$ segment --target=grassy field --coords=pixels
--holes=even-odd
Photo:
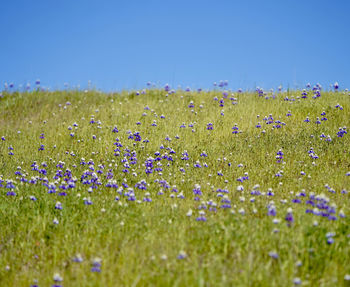
[[[350,286],[350,136],[346,126],[350,127],[350,97],[347,91],[330,92],[296,91],[269,93],[249,92],[197,91],[168,93],[163,90],[146,90],[142,92],[101,93],[96,91],[3,92],[0,101],[0,206],[0,286],[295,286]]]

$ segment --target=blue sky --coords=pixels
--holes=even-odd
[[[140,89],[149,81],[163,85],[168,82],[172,87],[183,86],[211,88],[214,81],[228,80],[230,89],[253,89],[256,85],[266,89],[275,88],[281,84],[285,87],[301,88],[308,82],[314,84],[318,82],[325,87],[338,80],[341,88],[350,88],[350,1],[295,0],[257,1],[196,1],[186,0],[161,1],[45,0],[2,1],[0,12],[0,84],[13,82],[17,85],[41,79],[42,85],[61,90],[65,81],[72,86],[80,85],[84,88],[90,79],[93,86],[103,90]]]

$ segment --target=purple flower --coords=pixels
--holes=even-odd
[[[268,211],[267,215],[270,216],[276,216],[277,212],[276,211],[276,207],[274,206],[270,206],[268,207]]]
[[[100,273],[101,272],[101,268],[100,267],[96,267],[94,265],[91,269],[91,272],[95,272]]]
[[[277,152],[276,158],[276,162],[279,163],[281,163],[282,162],[284,153],[283,153],[281,149]]]
[[[212,123],[208,123],[207,126],[207,128],[205,129],[209,130],[213,130],[213,124]]]
[[[337,217],[333,215],[328,215],[328,219],[333,221],[338,219],[337,218]]]
[[[329,237],[327,240],[327,244],[331,245],[332,243],[333,245],[334,241],[333,237]]]
[[[202,195],[201,186],[197,184],[195,184],[195,186],[193,190],[193,193],[196,195]]]
[[[277,252],[272,251],[268,253],[269,256],[274,259],[278,259],[279,257]]]
[[[287,222],[288,226],[290,226],[290,224],[294,222],[294,218],[293,215],[292,210],[290,207],[287,211],[287,215],[286,215],[285,219]]]
[[[234,124],[233,128],[231,129],[233,130],[232,133],[233,134],[238,134],[240,132],[238,127],[237,124]]]
[[[93,203],[90,198],[84,198],[84,205],[92,205]]]
[[[91,270],[92,272],[96,272],[100,273],[101,271],[101,267],[102,259],[98,258],[94,258],[92,262],[92,266]]]
[[[83,262],[83,259],[81,255],[79,254],[78,254],[73,258],[73,262],[75,262],[79,263]]]
[[[10,189],[14,189],[15,187],[15,186],[12,180],[7,180],[6,183],[6,188]]]
[[[337,136],[341,138],[342,137],[346,134],[347,134],[346,127],[340,127],[338,133],[337,131]]]
[[[307,98],[307,91],[304,89],[302,93],[302,97],[300,97],[304,99]]]
[[[184,251],[180,251],[179,256],[178,254],[177,259],[184,259],[188,256],[187,255]]]
[[[206,217],[204,216],[200,216],[196,218],[196,221],[203,221],[203,222],[207,221]]]
[[[207,155],[205,151],[204,151],[199,155],[202,157],[207,157]],[[350,176],[350,171],[349,174]]]

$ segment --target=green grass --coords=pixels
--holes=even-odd
[[[4,181],[0,190],[0,286],[30,286],[36,278],[40,287],[54,285],[53,276],[57,271],[63,278],[62,286],[293,286],[294,278],[300,278],[303,286],[350,286],[350,282],[343,278],[350,273],[350,194],[340,191],[350,189],[350,176],[345,176],[350,170],[350,134],[337,138],[338,127],[350,126],[350,96],[344,92],[322,92],[321,98],[313,99],[310,92],[307,99],[300,99],[301,91],[276,94],[276,99],[260,97],[255,93],[235,93],[236,106],[227,97],[223,108],[213,97],[222,98],[221,91],[196,93],[179,91],[168,96],[162,90],[151,90],[137,96],[135,92],[110,93],[70,91],[14,93],[4,93],[0,101],[0,133],[6,140],[0,142],[0,177]],[[60,182],[56,182],[57,192],[49,194],[43,178],[54,184],[58,161],[64,161],[63,175],[68,168],[77,180],[75,188],[69,189],[66,196],[58,196]],[[326,196],[329,206],[335,205],[337,221],[305,212],[310,193]],[[82,158],[94,160],[96,173],[100,164],[104,165],[103,174],[97,174],[101,183],[92,193],[80,180],[81,176],[88,167],[80,164]],[[162,173],[145,174],[144,161],[158,151],[163,155],[174,149],[173,161],[162,159]],[[117,194],[117,189],[105,187],[107,171],[113,169],[113,178],[120,187],[124,181],[134,189],[136,201],[129,201],[127,196]],[[127,147],[136,152],[137,164],[130,164],[130,172],[125,175],[122,160]],[[272,129],[273,124],[267,125],[262,118],[270,115],[287,125],[279,129]],[[127,130],[139,131],[143,141],[146,137],[150,143],[136,142],[128,138]],[[31,166],[35,160],[40,169],[42,162],[47,162],[47,176],[34,171]],[[91,272],[92,261],[96,256],[102,259],[101,273]],[[7,196],[6,180],[14,180],[16,196]],[[206,222],[196,221],[201,203],[205,205]],[[288,227],[285,217],[290,206],[293,210],[294,222]],[[275,217],[267,215],[267,205],[273,201],[277,212]],[[221,208],[221,195],[226,195],[231,202],[231,208]],[[114,154],[116,136],[123,145],[119,157]],[[199,184],[203,193],[197,202],[193,191],[195,184]],[[328,119],[317,126],[315,120],[324,110]],[[275,158],[279,148],[284,152],[284,163],[277,163]],[[143,179],[147,182],[147,191],[135,188],[135,184]],[[291,201],[304,189],[306,194],[299,204]],[[334,244],[327,244],[327,232],[335,232]],[[252,195],[251,191],[257,183],[262,195]],[[217,204],[217,212],[209,211],[209,200]],[[28,180],[36,176],[36,183],[20,182],[23,175]],[[242,133],[232,135],[232,127],[236,123]],[[308,153],[311,146],[319,158],[313,160]],[[242,183],[236,180],[247,172],[250,178]],[[166,180],[171,188],[161,188],[158,180]],[[150,193],[153,202],[142,202],[146,192]],[[319,139],[322,133],[332,136],[330,142]],[[81,264],[72,261],[80,253],[84,260]],[[185,149],[189,155],[189,161],[180,160]],[[84,205],[83,198],[91,198],[93,205]],[[271,258],[268,252],[278,252],[278,259]],[[62,203],[63,210],[54,209],[57,201]],[[210,131],[205,128],[210,121],[215,128]],[[89,124],[92,114],[99,123]],[[177,259],[181,251],[186,253],[185,259]],[[198,159],[203,168],[193,167]],[[275,196],[265,195],[270,187]],[[112,133],[113,126],[118,126],[119,133]],[[9,155],[9,145],[13,147],[14,156]],[[217,192],[218,188],[228,190],[227,194]],[[204,150],[208,154],[206,158],[199,156]],[[244,191],[236,191],[239,185],[244,186]],[[284,101],[286,95],[296,101]],[[194,102],[195,108],[188,108],[190,101]],[[14,175],[20,166],[22,175]],[[334,189],[334,193],[325,188],[325,184]],[[190,208],[193,212],[192,216],[185,216]],[[282,169],[283,177],[274,176]],[[174,185],[178,189],[177,193],[171,191]],[[37,150],[43,143],[45,150]],[[339,103],[344,109],[334,108]],[[156,119],[157,127],[150,126]],[[285,116],[290,109],[292,117]],[[272,223],[277,217],[281,223]],[[30,200],[30,196],[35,196],[37,201]],[[304,122],[307,115],[311,123]],[[52,223],[56,217],[60,224]],[[255,127],[259,120],[261,129]],[[179,128],[183,122],[187,128]],[[46,138],[39,139],[43,132]],[[182,192],[184,199],[177,197]],[[340,210],[346,215],[342,219]],[[167,135],[172,141],[164,140]]]

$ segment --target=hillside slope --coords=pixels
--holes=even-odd
[[[0,101],[0,231],[0,286],[29,286],[38,280],[38,287],[54,284],[53,276],[57,271],[63,279],[56,276],[56,284],[66,286],[289,286],[301,283],[307,286],[348,286],[350,274],[350,197],[350,134],[350,95],[346,92],[307,91],[307,95],[294,91],[280,93],[211,91],[193,92],[177,91],[171,94],[161,90],[146,90],[145,93],[128,92],[112,93],[69,91],[14,93],[4,93]]]

